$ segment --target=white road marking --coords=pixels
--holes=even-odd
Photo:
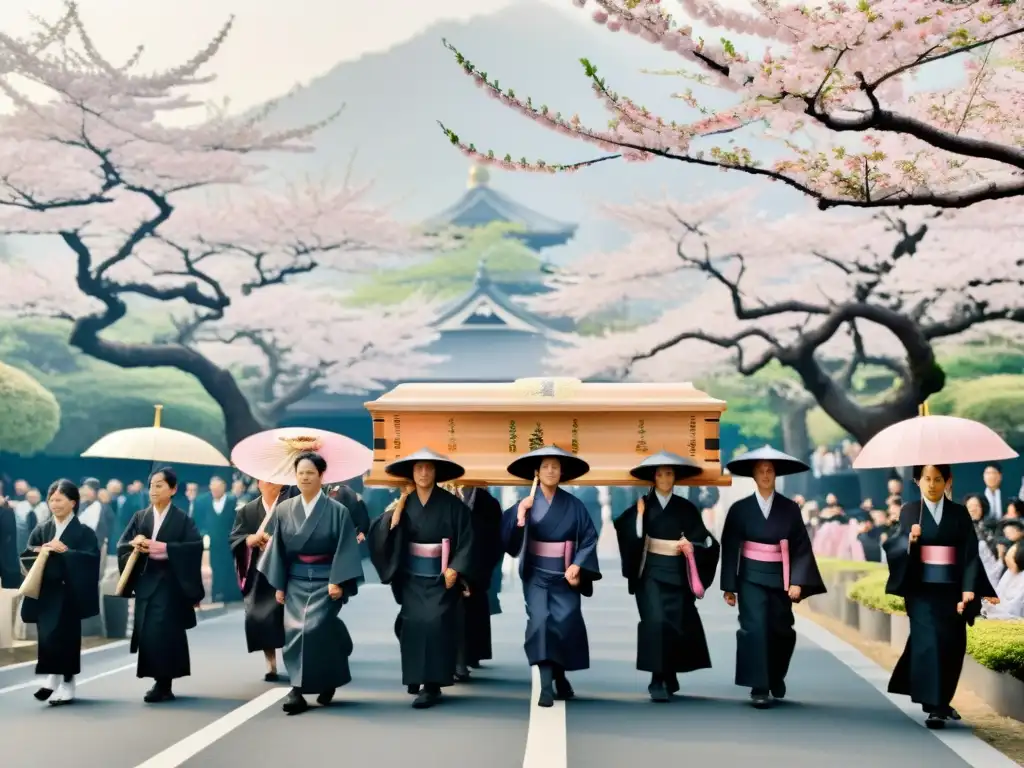
[[[131,663],[114,669],[105,671],[89,677],[76,679],[76,687],[100,679],[125,671],[136,668],[136,661]],[[40,687],[43,681],[39,679],[35,679],[28,682],[9,686],[4,688],[0,688],[0,694],[4,694],[22,690],[27,688]]]
[[[196,732],[136,766],[136,768],[176,768],[184,763],[231,732],[257,716],[270,707],[287,696],[290,690],[287,686],[270,690],[225,715]]]
[[[114,642],[89,648],[82,651],[80,655],[84,656],[128,646],[129,640],[119,640]],[[7,672],[36,665],[36,660],[27,661],[11,664],[0,667],[0,674]]]
[[[523,768],[567,768],[566,705],[564,701],[555,701],[554,707],[544,708],[537,705],[537,701],[540,691],[540,679],[538,667],[532,666],[531,708],[523,764]]]
[[[894,705],[920,726],[924,728],[924,715],[919,706],[912,703],[908,697],[887,693],[889,672],[851,646],[811,620],[796,616],[796,628],[799,633],[832,655],[856,674],[874,687]],[[1018,764],[976,736],[968,727],[954,727],[949,729],[929,731],[947,747],[973,768],[1015,768]]]

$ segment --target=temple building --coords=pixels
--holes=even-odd
[[[570,319],[542,317],[527,310],[515,297],[542,291],[544,274],[524,275],[513,284],[497,285],[488,274],[485,261],[481,261],[470,290],[444,305],[432,323],[440,337],[424,351],[445,359],[430,370],[415,372],[405,381],[500,382],[548,374],[547,360],[574,328]],[[535,250],[566,243],[574,234],[577,226],[562,224],[530,210],[488,187],[486,170],[475,166],[470,173],[469,190],[457,204],[430,221],[431,225],[477,227],[500,221],[520,224],[522,231],[509,234]],[[368,445],[372,444],[372,425],[363,404],[381,395],[380,391],[358,395],[336,394],[318,391],[290,408],[280,426],[313,426],[345,434]],[[387,392],[399,381],[384,387]]]

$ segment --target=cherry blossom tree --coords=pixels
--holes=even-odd
[[[654,321],[628,331],[576,338],[573,347],[560,352],[555,364],[578,376],[609,374],[658,379],[695,378],[731,369],[751,376],[774,361],[794,372],[808,393],[832,419],[863,443],[889,424],[916,414],[918,404],[944,387],[944,374],[936,359],[936,345],[983,334],[1019,335],[1024,309],[1019,299],[1024,281],[1024,262],[1016,245],[1021,235],[1020,204],[1015,201],[988,202],[965,210],[913,209],[913,214],[833,212],[813,217],[805,215],[763,222],[751,211],[749,191],[691,204],[662,203],[612,207],[608,211],[637,234],[624,250],[590,255],[552,279],[553,291],[531,299],[533,309],[585,317],[610,306],[631,302],[665,307]],[[882,366],[892,372],[897,383],[880,401],[860,402],[850,388],[854,375],[864,365]]]
[[[72,4],[63,19],[30,44],[0,34],[0,89],[16,106],[13,112],[0,118],[0,232],[38,236],[63,246],[68,267],[58,254],[29,263],[8,258],[0,266],[0,312],[61,318],[69,322],[69,343],[90,356],[125,368],[170,367],[193,375],[223,410],[229,446],[274,422],[286,408],[320,386],[332,391],[358,391],[437,361],[419,350],[434,337],[426,323],[431,307],[416,299],[386,310],[346,308],[341,294],[325,287],[332,279],[343,284],[354,274],[437,245],[443,238],[420,236],[365,202],[367,188],[348,184],[334,190],[313,186],[270,192],[260,186],[262,167],[253,159],[263,151],[310,151],[306,140],[324,123],[277,131],[266,126],[272,106],[254,116],[236,117],[219,108],[188,124],[166,119],[198,106],[184,91],[211,78],[199,74],[226,40],[229,22],[206,48],[178,67],[158,74],[140,71],[141,51],[124,65],[109,62],[96,49]],[[109,329],[140,311],[172,315],[175,333],[148,343],[128,343],[110,338]],[[19,84],[27,80],[47,98],[30,98]]]
[[[611,115],[609,128],[592,127],[513,92],[445,40],[461,68],[489,95],[540,124],[598,148],[603,154],[576,162],[528,161],[481,150],[442,124],[450,141],[477,162],[493,163],[507,170],[565,173],[619,158],[633,163],[661,159],[734,170],[784,184],[814,199],[820,207],[849,206],[868,208],[916,206],[953,208],[1024,195],[1024,154],[1018,140],[1024,118],[1022,82],[1024,55],[1024,4],[1002,0],[870,0],[808,4],[773,0],[751,0],[747,9],[714,0],[677,0],[686,19],[676,20],[660,0],[572,0],[578,8],[593,8],[593,19],[613,33],[623,30],[683,59],[686,69],[667,73],[685,81],[686,90],[672,94],[696,111],[691,121],[659,116],[621,93],[586,59],[580,60],[592,90]],[[963,80],[944,90],[914,90],[921,70],[938,62],[962,62]],[[737,129],[753,125],[766,136],[779,140],[782,158],[761,159],[737,137]],[[727,94],[734,102],[722,110],[705,106],[698,95],[704,88]],[[744,54],[739,48],[751,38],[768,47],[761,53]],[[730,144],[710,146],[701,140],[724,133],[733,134]]]

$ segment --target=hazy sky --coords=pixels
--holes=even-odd
[[[138,44],[147,47],[143,62],[153,70],[178,64],[206,45],[233,13],[236,17],[234,30],[207,73],[217,73],[218,83],[193,95],[219,100],[229,94],[235,107],[242,109],[282,94],[297,84],[303,84],[342,61],[354,59],[366,53],[383,50],[411,38],[431,24],[443,19],[467,19],[474,15],[485,14],[525,0],[78,0],[84,21],[99,49],[116,62],[128,57]],[[17,36],[32,29],[31,12],[50,19],[61,13],[61,0],[1,0],[0,5],[0,31]],[[594,26],[587,13],[574,8],[571,0],[531,0],[552,6],[582,24]],[[726,4],[743,5],[745,0],[726,0]]]
[[[243,108],[263,101],[323,73],[341,61],[348,60],[401,43],[440,19],[466,19],[473,15],[489,13],[521,0],[78,0],[82,16],[99,49],[117,62],[128,56],[139,43],[146,47],[144,63],[155,69],[179,63],[204,46],[233,13],[236,25],[209,72],[218,74],[218,82],[202,95],[218,98],[230,94],[236,107]],[[0,5],[0,30],[17,36],[32,29],[30,11],[48,18],[60,12],[60,0],[4,0]],[[584,24],[592,24],[587,15],[574,8],[569,0],[535,0],[561,9]]]

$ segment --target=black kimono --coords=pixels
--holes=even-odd
[[[637,532],[637,508],[634,504],[615,520],[623,575],[627,580],[629,592],[635,595],[640,616],[637,638],[637,669],[650,672],[658,678],[667,680],[675,689],[674,674],[710,668],[711,660],[703,627],[695,602],[714,581],[721,549],[706,527],[696,506],[680,496],[670,495],[667,507],[663,507],[656,493],[652,492],[645,498],[645,513],[641,518],[642,530]],[[692,561],[679,553],[675,546],[683,536],[690,541],[694,549]]]
[[[281,502],[273,515],[277,518],[273,540],[260,558],[258,568],[273,589],[285,591],[285,641],[282,654],[292,687],[303,693],[324,694],[347,684],[352,680],[348,660],[353,650],[352,639],[339,614],[343,605],[357,593],[357,585],[364,579],[355,528],[347,508],[322,493],[307,517],[301,495]],[[331,583],[342,587],[342,597],[334,601],[328,593]]]
[[[212,495],[200,497],[195,504],[196,512],[195,517],[202,533],[209,535],[209,562],[212,573],[211,596],[213,602],[238,602],[242,597],[239,587],[231,543],[231,534],[233,530],[236,514],[237,500],[235,496],[228,494],[223,497],[223,508],[218,514]]]
[[[794,501],[775,492],[767,518],[754,495],[739,500],[730,507],[722,532],[720,585],[723,592],[736,593],[739,617],[735,683],[761,695],[784,694],[786,677],[796,642],[793,609],[787,590],[790,585],[801,586],[801,600],[826,592],[799,507]]]
[[[230,535],[230,545],[235,561],[236,571],[245,606],[245,619],[244,626],[248,653],[277,649],[284,647],[284,607],[276,602],[274,589],[257,568],[261,552],[246,545],[246,537],[257,533],[267,513],[264,507],[262,498],[258,497],[237,510],[234,525]],[[277,526],[276,512],[267,525],[266,534],[273,536]]]
[[[530,665],[550,664],[562,671],[589,669],[589,643],[580,597],[593,595],[593,583],[601,578],[596,550],[598,538],[591,516],[581,501],[560,487],[549,502],[539,490],[524,527],[517,527],[518,503],[503,512],[502,528],[503,546],[508,554],[519,559],[519,568],[527,611],[527,622],[524,648]],[[565,573],[572,564],[580,566],[580,585],[574,588],[565,578]]]
[[[939,524],[931,511],[920,502],[906,504],[901,509],[898,533],[887,541],[885,546],[889,570],[886,592],[904,598],[910,625],[910,633],[904,650],[892,674],[888,688],[889,693],[908,695],[928,713],[943,714],[956,692],[966,650],[966,628],[980,614],[981,598],[996,595],[981,562],[975,527],[965,507],[944,498]],[[956,610],[964,592],[973,592],[975,597],[961,614]],[[920,522],[922,533],[914,544],[909,544],[909,531]]]
[[[492,659],[490,588],[496,566],[502,561],[504,554],[501,537],[502,510],[499,502],[484,488],[471,488],[465,493],[463,501],[470,508],[473,533],[472,565],[465,579],[470,591],[470,596],[462,601],[463,616],[460,654],[462,663],[477,667],[481,661]]]
[[[439,487],[434,487],[424,507],[415,491],[408,496],[398,526],[390,528],[394,510],[386,511],[371,523],[369,538],[371,561],[378,572],[382,583],[390,585],[400,611],[396,627],[400,642],[403,684],[407,686],[452,686],[454,679],[459,641],[457,611],[462,592],[459,583],[447,590],[443,574],[446,568],[456,571],[461,579],[474,579],[472,568],[473,531],[468,507],[454,495]]]
[[[139,534],[167,545],[167,559],[157,560],[146,554],[140,554],[124,592],[123,597],[135,596],[134,624],[130,645],[130,653],[138,653],[137,677],[166,681],[190,675],[190,658],[186,631],[197,626],[195,608],[206,596],[201,574],[203,550],[202,538],[193,520],[177,507],[171,504],[154,538],[154,513],[152,505],[134,515],[117,546],[119,572],[123,572],[133,550],[131,541]]]
[[[62,675],[66,678],[79,674],[81,659],[82,620],[97,616],[100,612],[99,593],[100,552],[94,531],[72,515],[59,539],[69,549],[64,553],[49,552],[38,599],[26,598],[22,601],[21,614],[23,622],[36,624],[38,637],[36,674],[45,675]],[[31,531],[21,562],[26,569],[30,569],[38,556],[40,547],[54,539],[57,530],[56,521],[52,517]]]

